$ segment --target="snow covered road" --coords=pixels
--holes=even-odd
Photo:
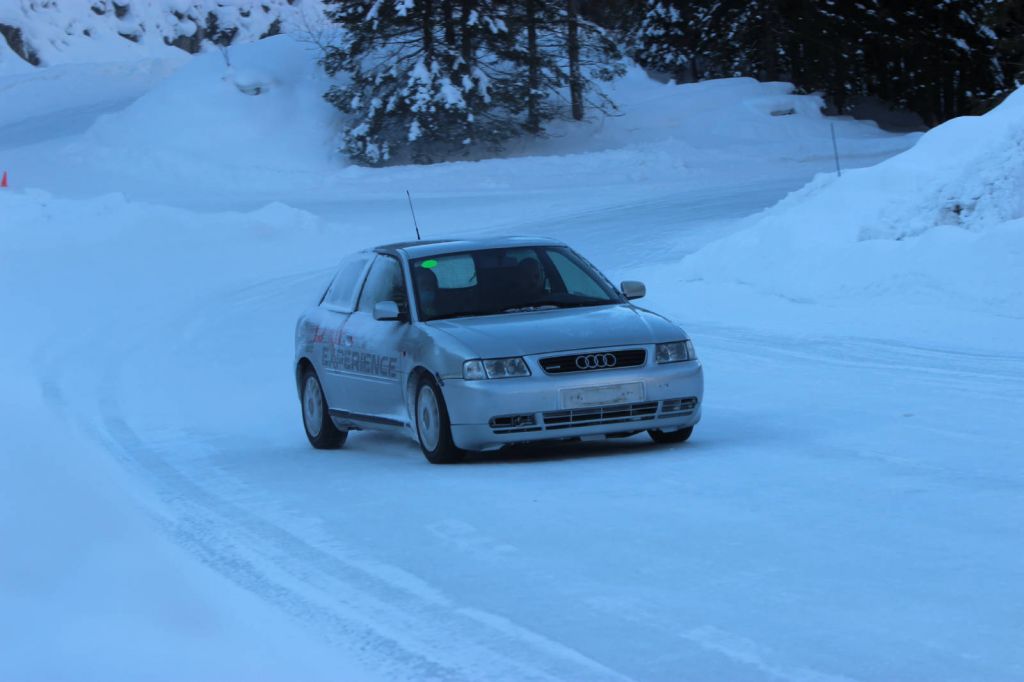
[[[1024,572],[1024,559],[1013,542],[1024,518],[1022,440],[1003,431],[1024,398],[1024,356],[977,355],[854,338],[773,335],[736,326],[688,324],[685,309],[673,311],[694,337],[709,373],[706,415],[691,442],[676,448],[657,447],[641,436],[622,441],[549,446],[478,456],[465,466],[439,469],[426,464],[413,442],[359,433],[338,453],[314,452],[304,443],[289,365],[294,312],[316,295],[329,271],[299,271],[209,293],[108,307],[91,325],[76,326],[40,359],[40,378],[53,409],[84,427],[160,496],[174,537],[218,571],[300,621],[368,667],[404,679],[672,679],[689,670],[720,679],[894,679],[921,675],[951,679],[1011,679],[1021,674],[1020,662],[999,655],[1022,645],[1012,594]],[[603,240],[586,254],[611,271],[627,272],[635,253]],[[203,269],[184,248],[165,268]],[[143,263],[109,273],[115,284]],[[654,247],[676,241],[647,231]],[[614,224],[615,211],[592,219]]]

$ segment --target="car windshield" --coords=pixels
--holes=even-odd
[[[460,252],[416,259],[410,262],[419,318],[424,321],[458,317],[524,312],[551,309],[615,304],[623,302],[621,294],[599,273],[582,258],[566,247],[529,246]]]

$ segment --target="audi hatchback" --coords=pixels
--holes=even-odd
[[[317,305],[301,315],[296,328],[295,372],[305,432],[314,448],[341,447],[351,430],[380,429],[401,432],[416,440],[430,463],[454,463],[469,451],[490,451],[508,444],[553,439],[630,436],[645,430],[658,444],[687,441],[700,418],[704,376],[690,339],[679,326],[630,302],[646,295],[643,283],[627,281],[615,288],[593,265],[563,243],[548,239],[513,237],[483,240],[421,241],[385,245],[345,258]]]

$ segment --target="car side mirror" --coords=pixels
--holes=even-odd
[[[628,300],[643,298],[646,294],[646,287],[642,282],[636,281],[622,281],[620,287],[623,294]]]
[[[375,304],[373,312],[373,316],[375,320],[398,320],[401,316],[400,310],[398,304],[394,301],[380,301]]]

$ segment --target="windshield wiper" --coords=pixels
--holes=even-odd
[[[456,312],[454,313],[450,313],[434,316],[425,321],[429,322],[432,321],[441,320],[464,317],[480,316],[494,313],[470,312]]]
[[[568,308],[583,307],[601,305],[610,305],[617,302],[599,299],[587,299],[582,301],[542,301],[501,309],[477,311],[463,311],[444,314],[432,317],[427,321],[431,321],[465,317],[487,316],[508,313],[528,312]]]
[[[581,307],[589,307],[603,305],[611,305],[617,303],[616,301],[605,300],[601,299],[587,299],[589,300],[580,301],[566,302],[559,305],[566,308]]]
[[[555,309],[561,306],[560,304],[550,303],[542,303],[540,304],[532,304],[521,306],[507,308],[501,311],[504,313],[525,312]]]

